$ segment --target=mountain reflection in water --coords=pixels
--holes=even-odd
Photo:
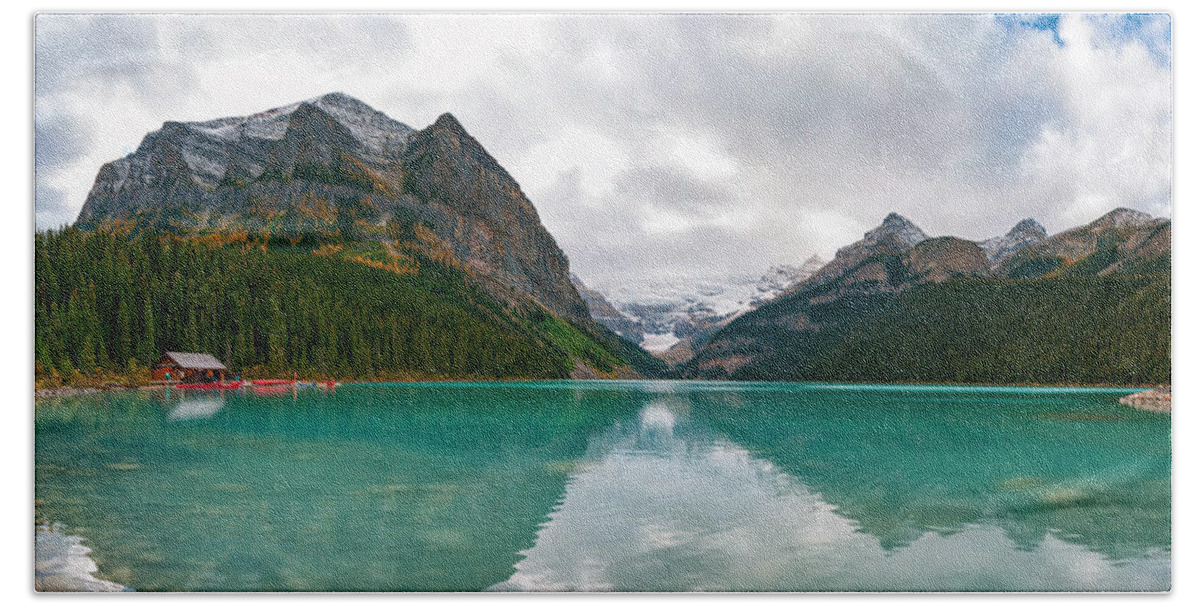
[[[822,406],[819,399],[803,404],[809,414],[776,415],[755,409],[745,394],[737,395],[738,404],[720,403],[729,396],[706,394],[651,401],[637,417],[617,424],[592,442],[587,458],[595,463],[571,478],[563,501],[511,578],[493,590],[1136,590],[1165,589],[1169,584],[1169,543],[1169,529],[1157,525],[1129,544],[1128,535],[1111,537],[1105,513],[1135,509],[1146,516],[1168,486],[1132,481],[1134,470],[1115,474],[1116,482],[1051,483],[1024,477],[993,489],[959,476],[971,468],[963,464],[930,478],[925,467],[963,458],[956,445],[944,456],[933,455],[923,440],[871,446],[821,425],[801,422]],[[755,452],[780,450],[793,454],[780,467],[714,430],[710,416],[746,422],[730,429]],[[922,467],[905,471],[909,449],[925,454]],[[788,473],[824,470],[809,483]],[[1159,494],[1148,497],[1134,490],[1148,486]],[[863,464],[883,466],[872,472],[856,470]],[[845,499],[845,505],[830,503],[826,495]],[[890,454],[890,465],[873,459]]]
[[[335,392],[304,391],[282,398],[240,392],[213,399],[116,393],[39,401],[36,416],[38,517],[62,524],[92,550],[100,578],[139,590],[1159,590],[1170,588],[1170,418],[1117,406],[1117,393],[1099,391],[600,381],[578,382],[347,385]]]

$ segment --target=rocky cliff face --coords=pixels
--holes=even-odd
[[[994,272],[999,276],[1023,278],[1068,274],[1085,275],[1105,275],[1117,272],[1135,272],[1139,266],[1152,265],[1159,269],[1169,269],[1171,224],[1169,220],[1126,208],[1118,208],[1088,224],[1062,232],[1021,250],[1002,260],[995,266]]]
[[[789,295],[803,292],[827,301],[853,294],[865,294],[896,291],[905,280],[900,264],[902,256],[918,243],[929,238],[922,230],[906,218],[895,213],[890,213],[879,226],[865,233],[862,239],[838,250],[833,260],[815,272],[809,278],[790,287],[784,294]]]
[[[572,274],[571,281],[587,305],[593,319],[619,335],[637,344],[643,342],[644,336],[642,324],[619,310],[600,292],[587,287],[578,277]]]
[[[430,128],[412,134],[404,159],[405,191],[434,208],[445,208],[451,212],[431,222],[441,237],[452,243],[459,258],[486,275],[502,277],[522,292],[532,295],[551,309],[571,319],[581,321],[589,318],[587,307],[571,283],[567,259],[550,234],[542,225],[536,211],[516,182],[450,114],[443,114]]]
[[[931,282],[941,282],[952,278],[969,277],[981,277],[989,275],[989,262],[980,246],[974,242],[954,237],[938,237],[925,240],[917,244],[904,255],[902,262],[905,271],[908,276],[907,283],[912,285]]]
[[[588,308],[570,282],[567,260],[517,183],[450,114],[441,115],[433,125],[417,131],[346,95],[335,93],[248,116],[190,123],[170,122],[146,136],[135,153],[102,166],[77,222],[84,227],[106,220],[123,219],[179,231],[244,230],[270,238],[371,240],[393,244],[423,225],[423,246],[446,251],[503,299],[512,299],[514,292],[534,299],[570,320],[588,322]]]
[[[995,265],[1023,249],[1041,242],[1047,238],[1047,233],[1044,227],[1033,218],[1027,218],[1017,223],[1007,234],[991,238],[979,243],[987,257],[989,264]]]

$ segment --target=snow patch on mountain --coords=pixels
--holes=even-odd
[[[1005,235],[991,238],[979,243],[989,261],[993,265],[1023,249],[1043,241],[1048,238],[1046,229],[1034,219],[1028,218],[1022,220],[1017,224]]]
[[[680,341],[719,324],[723,324],[773,299],[795,284],[809,277],[826,262],[814,255],[800,265],[776,265],[759,275],[732,276],[723,281],[677,282],[658,281],[651,284],[630,284],[606,294],[616,308],[640,328],[640,346],[650,352],[664,352]],[[612,328],[620,334],[625,335],[622,331]]]

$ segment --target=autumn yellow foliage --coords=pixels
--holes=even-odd
[[[467,267],[455,256],[451,247],[446,242],[424,224],[418,223],[414,227],[414,232],[421,245],[410,242],[403,243],[404,248],[415,248],[434,261],[448,267],[466,271]]]
[[[389,255],[387,263],[367,258],[361,255],[357,255],[349,259],[355,262],[403,276],[408,275],[416,275],[419,270],[419,262],[412,256],[404,253],[397,255]]]
[[[343,246],[339,244],[323,244],[318,248],[313,250],[312,253],[319,256],[330,256],[340,252],[343,248]]]

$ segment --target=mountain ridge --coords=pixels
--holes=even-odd
[[[1164,218],[1156,218],[1147,213],[1119,207],[1084,225],[1065,230],[1023,249],[1000,261],[994,271],[997,275],[1015,278],[1067,273],[1104,274],[1132,267],[1131,256],[1136,256],[1146,263],[1164,265],[1162,259],[1166,259],[1165,268],[1169,269],[1171,220]]]
[[[1102,282],[1108,278],[1170,275],[1170,220],[1119,207],[1090,223],[1040,239],[1010,238],[1008,254],[991,261],[981,243],[955,237],[928,238],[909,244],[925,233],[897,214],[889,214],[880,226],[864,234],[861,240],[841,248],[828,265],[771,302],[735,320],[705,341],[679,370],[686,377],[711,378],[804,379],[805,367],[839,345],[847,331],[898,306],[897,302],[922,302],[924,306],[951,307],[961,304],[936,298],[965,293],[973,297],[1008,297],[1024,288],[1017,282],[1037,279],[1052,285],[1047,293],[1074,293],[1081,289],[1105,289],[1104,284],[1079,283],[1076,278],[1094,277]],[[963,320],[965,331],[988,318],[987,302],[979,301],[974,320]],[[1005,236],[1037,233],[1040,226],[1023,219]],[[923,318],[934,311],[911,310],[891,313],[896,319]],[[1159,284],[1143,282],[1139,288],[1156,295],[1129,296],[1141,298],[1162,297]],[[973,290],[961,286],[982,280],[1000,291]],[[1005,309],[1002,314],[1019,315],[1020,308]],[[859,328],[859,335],[883,335]],[[1020,318],[1009,318],[1008,322],[1019,327]],[[915,293],[944,295],[920,298]],[[855,348],[871,348],[865,343]]]
[[[248,115],[193,122],[168,121],[145,136],[135,152],[102,165],[75,225],[63,234],[47,234],[44,243],[64,243],[95,242],[118,248],[121,256],[140,255],[104,241],[111,234],[140,235],[188,248],[196,269],[211,261],[195,245],[216,247],[236,265],[258,248],[266,258],[323,277],[310,285],[320,302],[353,301],[352,286],[336,278],[333,269],[367,280],[376,293],[400,293],[395,306],[423,301],[442,313],[378,309],[404,327],[450,330],[459,323],[465,333],[458,340],[440,336],[426,368],[412,370],[412,356],[386,360],[386,352],[411,353],[395,334],[361,339],[355,348],[373,353],[363,376],[465,374],[461,363],[480,359],[453,351],[487,335],[491,345],[507,342],[524,351],[533,377],[625,377],[660,374],[663,364],[593,320],[581,295],[571,283],[569,261],[514,178],[451,113],[443,113],[429,126],[417,130],[344,93],[332,93]],[[203,347],[193,333],[149,336],[173,351]],[[283,357],[273,341],[270,362],[275,370],[293,355],[311,363],[307,345],[289,345]],[[235,360],[262,365],[267,360],[261,335]],[[505,367],[481,366],[479,374],[521,377],[520,365],[506,358]],[[360,336],[366,324],[341,317],[330,331]],[[125,356],[106,342],[93,360]],[[100,296],[110,302],[123,301],[129,291]],[[329,350],[348,357],[347,344],[334,344]],[[410,339],[430,341],[428,329]],[[271,302],[256,301],[253,305],[271,310]],[[125,302],[126,308],[140,310],[141,304]],[[223,336],[235,330],[213,327]],[[238,280],[261,280],[247,274]]]
[[[427,128],[416,130],[343,93],[333,93],[249,115],[196,122],[169,122],[144,137],[136,152],[103,165],[75,224],[83,228],[108,220],[132,219],[142,225],[177,231],[249,231],[251,238],[296,240],[306,242],[370,241],[387,244],[393,252],[407,240],[438,255],[448,255],[476,274],[498,298],[511,299],[510,289],[533,298],[557,313],[580,324],[590,322],[586,305],[570,282],[567,258],[544,226],[519,185],[450,112],[442,114]],[[427,227],[439,242],[415,238],[411,229],[416,223]]]
[[[1008,233],[988,239],[978,243],[985,253],[990,264],[995,265],[1019,251],[1030,246],[1045,240],[1048,236],[1046,229],[1033,218],[1025,218],[1017,223]]]
[[[840,248],[828,263],[812,257],[799,266],[781,265],[735,287],[753,287],[751,293],[733,304],[733,285],[705,285],[696,298],[657,302],[612,302],[571,275],[569,261],[516,181],[452,113],[442,113],[431,125],[417,130],[344,93],[332,93],[248,115],[193,122],[168,121],[145,136],[134,153],[102,165],[75,225],[83,229],[113,224],[249,247],[279,247],[364,265],[402,277],[419,275],[423,263],[445,266],[438,289],[457,281],[487,293],[483,309],[502,308],[517,332],[528,330],[568,351],[579,373],[587,375],[585,360],[614,369],[620,360],[642,360],[645,353],[616,334],[671,349],[661,356],[693,377],[728,377],[798,347],[780,339],[819,340],[799,347],[813,351],[837,332],[902,301],[946,304],[910,294],[949,294],[965,282],[988,282],[1005,288],[1026,280],[1058,281],[1066,291],[1084,289],[1067,279],[1155,275],[1170,272],[1171,220],[1120,207],[1089,223],[1051,235],[1035,219],[1024,218],[1003,235],[977,242],[950,236],[931,237],[912,221],[893,211],[859,240]],[[973,297],[983,297],[985,290],[964,290]]]

